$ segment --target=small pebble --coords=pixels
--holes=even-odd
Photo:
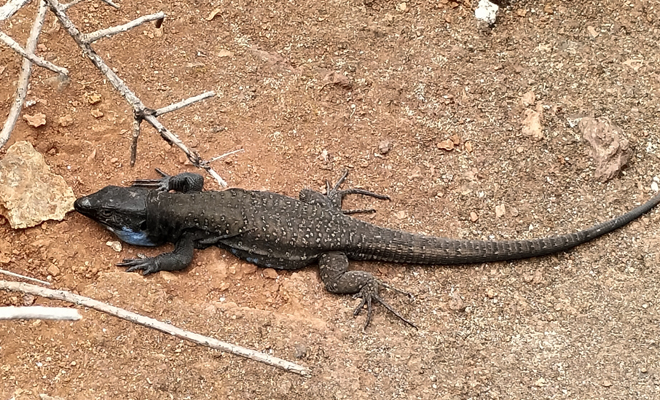
[[[263,276],[270,279],[277,279],[278,275],[277,271],[275,269],[271,268],[267,268],[263,270]]]
[[[117,241],[107,241],[106,244],[108,246],[114,250],[114,251],[119,252],[122,250],[122,246],[121,242]]]
[[[58,121],[59,125],[63,127],[67,127],[73,124],[73,120],[72,116],[67,114],[59,118]]]
[[[392,145],[391,141],[387,140],[382,140],[384,141],[380,141],[378,145],[378,150],[380,154],[384,155],[388,153],[391,149]]]
[[[447,151],[451,151],[454,150],[455,145],[453,141],[450,139],[448,139],[437,143],[436,145],[438,149],[442,149]]]
[[[60,271],[58,267],[56,265],[52,264],[47,268],[47,272],[50,273],[48,274],[54,277],[55,276],[59,275]]]

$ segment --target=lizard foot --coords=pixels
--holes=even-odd
[[[156,258],[139,258],[135,259],[125,259],[121,262],[116,264],[117,266],[124,267],[129,267],[125,272],[131,272],[139,270],[142,270],[142,275],[146,275],[160,271],[161,269]]]
[[[377,286],[382,285],[387,288],[392,289],[398,292],[406,294],[412,298],[411,294],[394,288],[386,284],[381,283],[374,279],[362,287],[360,291],[353,296],[355,298],[361,298],[361,301],[354,311],[354,315],[358,316],[366,304],[367,310],[367,315],[365,324],[362,331],[365,331],[371,321],[373,314],[372,302],[376,301],[383,305],[386,309],[392,313],[398,318],[415,329],[419,329],[416,325],[404,317],[390,305],[380,297]]]
[[[390,197],[386,195],[382,195],[362,189],[356,188],[341,190],[339,188],[344,182],[348,175],[348,171],[347,169],[333,187],[328,180],[326,183],[326,195],[333,203],[337,207],[341,209],[341,205],[342,201],[345,196],[354,194],[367,196],[382,200],[390,200]],[[370,213],[376,212],[372,209],[367,209],[363,210],[360,209],[356,210],[343,210],[343,214]]]
[[[155,169],[162,177],[158,179],[140,179],[133,181],[132,186],[135,187],[139,187],[152,188],[158,191],[168,191],[172,190],[184,193],[197,191],[201,191],[203,187],[203,177],[200,175],[192,173],[183,173],[172,176],[157,168]]]

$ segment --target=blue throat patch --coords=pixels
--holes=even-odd
[[[134,245],[143,246],[156,246],[156,244],[151,241],[145,232],[141,231],[136,232],[131,230],[127,228],[123,228],[120,230],[111,227],[107,227],[107,229],[114,233],[121,240],[126,243]]]

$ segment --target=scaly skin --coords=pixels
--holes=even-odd
[[[367,327],[372,315],[371,302],[378,301],[407,323],[413,326],[381,299],[377,291],[381,284],[368,272],[348,270],[348,260],[376,260],[389,262],[442,265],[490,262],[535,257],[568,250],[627,224],[660,203],[660,193],[644,204],[621,216],[579,232],[559,236],[530,240],[492,241],[458,240],[414,234],[380,227],[352,218],[348,214],[374,210],[341,210],[343,196],[350,194],[360,194],[383,199],[388,198],[360,189],[338,190],[346,175],[333,187],[328,186],[328,195],[308,190],[301,190],[299,200],[271,192],[236,189],[202,192],[203,179],[200,175],[188,173],[170,176],[160,171],[162,179],[137,181],[129,188],[109,186],[94,194],[78,199],[75,204],[76,210],[101,223],[129,244],[154,246],[167,242],[176,244],[173,252],[146,259],[125,260],[118,265],[129,266],[128,271],[143,270],[144,275],[158,271],[183,269],[191,262],[194,248],[203,248],[213,245],[226,249],[239,257],[259,266],[280,269],[298,269],[317,262],[326,288],[332,293],[353,294],[364,299],[355,311],[356,315],[365,304],[368,308]]]

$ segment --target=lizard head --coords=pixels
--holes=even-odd
[[[77,199],[74,204],[75,210],[101,224],[116,235],[123,241],[130,244],[144,246],[154,246],[161,243],[156,243],[149,237],[146,226],[147,216],[146,202],[149,190],[144,188],[108,186],[95,193]]]

